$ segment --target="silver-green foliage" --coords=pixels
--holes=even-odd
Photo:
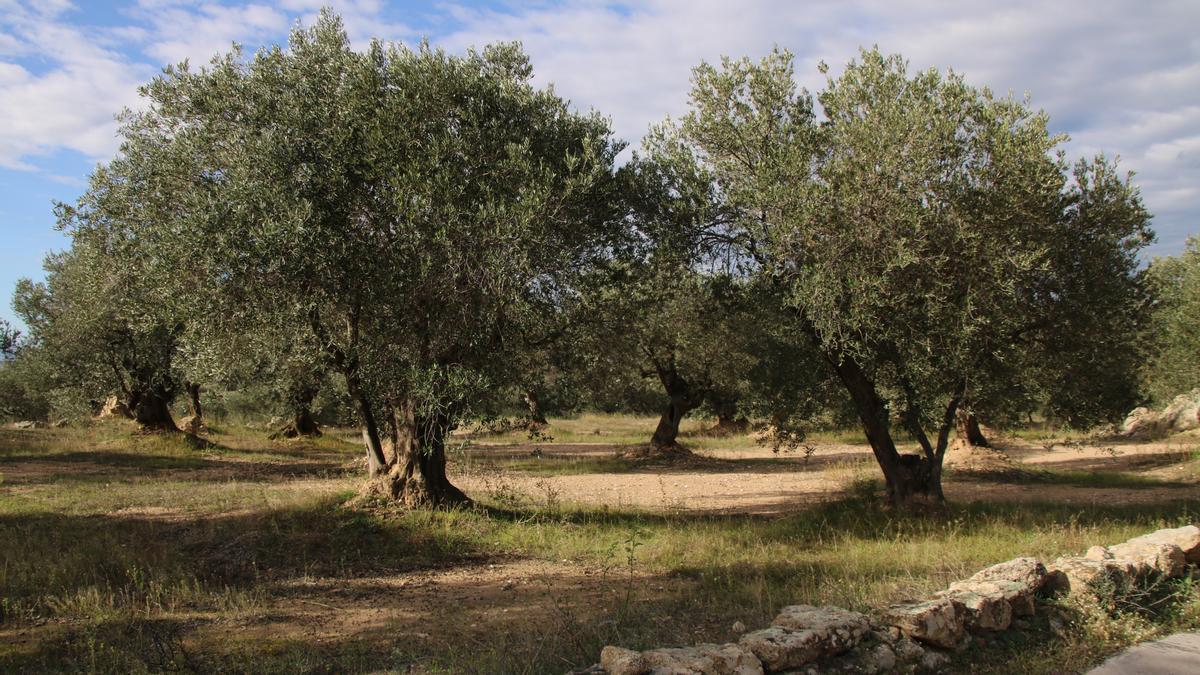
[[[754,273],[780,290],[799,318],[798,324],[858,398],[860,411],[884,434],[890,417],[902,418],[911,431],[930,425],[946,428],[955,407],[983,404],[1000,412],[1027,406],[1048,396],[1041,383],[1057,355],[1055,343],[1080,315],[1113,304],[1131,305],[1137,293],[1136,252],[1152,238],[1137,192],[1102,159],[1078,165],[1074,177],[1057,146],[1064,138],[1049,131],[1046,115],[1021,102],[969,85],[961,76],[932,69],[910,74],[903,59],[866,49],[814,98],[795,86],[791,54],[778,50],[760,61],[725,59],[719,67],[704,63],[694,70],[690,113],[653,142],[652,153],[669,162],[698,164],[717,186],[714,192],[734,218],[731,226]],[[1089,295],[1084,280],[1095,261],[1105,261],[1091,272],[1106,290]],[[1117,338],[1134,334],[1133,326],[1109,322]],[[1079,348],[1064,356],[1084,358],[1095,350]],[[923,441],[928,458],[940,465],[940,457]]]
[[[1175,396],[1200,387],[1200,285],[1200,237],[1193,236],[1188,240],[1184,252],[1177,256],[1156,259],[1150,266],[1150,274],[1156,293],[1157,302],[1150,325],[1149,339],[1158,349],[1147,374],[1149,387],[1158,403],[1167,403]]]
[[[573,276],[599,255],[621,226],[611,209],[614,156],[620,149],[599,113],[577,114],[551,90],[532,87],[530,62],[516,44],[498,44],[457,57],[424,44],[414,48],[374,42],[365,53],[352,50],[339,20],[327,12],[310,28],[296,28],[287,48],[271,47],[245,60],[236,50],[197,70],[185,64],[170,68],[143,89],[149,108],[126,118],[123,151],[111,169],[137,183],[138,198],[155,217],[131,223],[140,239],[160,243],[159,268],[180,301],[209,315],[214,332],[232,315],[238,327],[260,322],[305,333],[339,369],[354,376],[353,387],[376,400],[415,399],[430,412],[459,411],[484,390],[514,376],[505,366],[507,352],[544,306],[569,290]]]

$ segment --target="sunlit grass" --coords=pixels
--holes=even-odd
[[[170,669],[156,661],[164,644],[185,644],[197,670],[226,669],[261,672],[322,669],[344,671],[403,669],[408,662],[453,672],[558,672],[593,661],[605,642],[637,647],[729,640],[733,621],[762,626],[785,603],[835,604],[861,610],[929,593],[986,565],[1021,555],[1054,558],[1164,527],[1197,521],[1200,498],[1147,505],[955,502],[940,513],[915,515],[882,510],[870,458],[823,467],[850,496],[783,517],[695,514],[670,507],[643,510],[564,502],[552,490],[508,500],[502,493],[477,494],[474,509],[435,512],[350,508],[346,503],[360,486],[359,447],[350,434],[333,431],[317,441],[269,442],[249,427],[212,429],[213,447],[198,449],[174,437],[136,435],[119,423],[90,428],[0,432],[0,473],[19,465],[21,472],[0,483],[0,584],[5,622],[38,636],[34,642],[0,642],[0,669],[127,672]],[[335,580],[452,567],[464,560],[507,560],[516,557],[604,570],[614,587],[613,601],[528,624],[508,623],[484,644],[455,642],[451,635],[424,640],[347,637],[336,645],[320,646],[295,638],[241,637],[237,627],[268,619],[295,581],[316,578]],[[501,471],[538,475],[609,473],[636,469],[627,461],[604,456],[583,458],[523,457],[493,463]],[[604,444],[653,430],[651,418],[594,415],[551,423],[551,434],[562,428],[570,439],[594,436],[589,427],[612,424]],[[1084,487],[1156,487],[1156,478],[1125,472],[1038,471],[1030,480]],[[982,668],[993,662],[1045,673],[1052,658],[1042,645],[996,645],[971,658]],[[1087,639],[1061,644],[1070,662],[1085,665],[1126,638]],[[694,420],[688,442],[724,449],[753,446],[750,437],[703,437],[704,422]],[[1196,602],[1146,629],[1200,625]]]

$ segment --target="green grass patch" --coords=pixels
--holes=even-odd
[[[396,671],[554,673],[595,661],[603,644],[643,647],[730,640],[733,622],[762,627],[786,603],[831,604],[862,610],[930,593],[985,566],[1021,555],[1052,558],[1198,520],[1200,498],[1137,505],[993,502],[952,503],[936,513],[912,514],[881,509],[873,480],[860,481],[849,497],[780,517],[696,514],[677,509],[613,509],[546,499],[536,503],[485,496],[471,509],[433,512],[346,506],[362,481],[355,467],[344,468],[361,450],[333,434],[316,441],[271,443],[248,429],[221,428],[214,448],[198,450],[169,437],[140,436],[116,427],[0,432],[0,471],[18,469],[0,485],[0,628],[27,632],[33,639],[0,642],[0,671],[158,672],[168,670],[263,672]],[[550,614],[524,615],[514,606],[413,606],[440,620],[438,632],[424,637],[402,634],[386,622],[322,643],[266,630],[296,587],[314,581],[350,588],[356,580],[407,577],[484,563],[532,559],[600,578],[603,594],[581,598],[554,588]],[[1065,608],[1070,631],[1049,640],[1044,616],[1023,629],[975,646],[957,662],[982,672],[1055,672],[1054,665],[1079,670],[1127,643],[1168,630],[1200,627],[1200,606],[1194,586],[1182,585],[1147,612],[1138,607]],[[544,456],[495,461],[504,470],[543,476],[636,471],[637,463],[605,457],[575,458]],[[1136,488],[1175,485],[1124,472],[1038,471],[1010,478],[1081,487]],[[345,591],[337,603],[372,607],[373,598]],[[617,419],[622,434],[653,421]],[[491,626],[485,640],[469,628],[476,620]],[[581,431],[602,419],[570,422]],[[763,462],[796,466],[795,458]]]

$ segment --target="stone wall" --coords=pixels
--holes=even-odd
[[[1016,618],[1035,615],[1039,595],[1088,592],[1100,583],[1140,582],[1156,578],[1177,578],[1193,573],[1200,562],[1200,528],[1190,526],[1160,530],[1111,547],[1094,546],[1081,556],[1061,557],[1049,565],[1028,556],[989,567],[927,598],[892,605],[873,617],[835,607],[785,606],[769,627],[743,634],[738,642],[635,651],[611,645],[604,648],[598,665],[572,672],[577,675],[760,675],[766,673],[888,673],[940,672],[950,664],[950,654],[972,636],[1007,630]]]

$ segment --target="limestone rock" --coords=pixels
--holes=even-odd
[[[605,646],[601,653],[600,666],[611,675],[644,675],[650,672],[650,666],[639,652],[614,646]]]
[[[1001,631],[1009,627],[1014,612],[1009,601],[1000,593],[977,592],[968,586],[941,592],[937,596],[950,598],[963,606],[966,613],[966,627],[971,630],[990,631]],[[989,584],[992,582],[976,582],[980,584]]]
[[[186,416],[179,420],[178,425],[180,430],[193,435],[197,435],[208,429],[203,422],[203,418],[199,418],[195,416]]]
[[[806,605],[785,606],[773,621],[772,626],[795,630],[813,630],[836,649],[843,651],[859,641],[870,629],[870,620],[866,615],[836,607],[818,607]],[[833,646],[839,642],[843,647]]]
[[[1129,563],[1110,559],[1097,560],[1075,556],[1057,558],[1049,567],[1056,589],[1073,593],[1085,591],[1097,584],[1107,582],[1119,584],[1129,577],[1131,571]]]
[[[762,675],[764,671],[757,657],[747,649],[737,644],[727,644],[721,645],[705,643],[690,647],[654,649],[639,653],[617,647],[605,647],[601,655],[601,666],[612,675]]]
[[[894,605],[886,609],[883,614],[883,619],[892,625],[897,627],[907,636],[925,643],[944,648],[954,647],[963,637],[965,632],[965,609],[953,599],[944,597],[923,601],[915,601]]]
[[[1169,578],[1178,578],[1185,573],[1187,565],[1186,557],[1182,549],[1175,544],[1157,541],[1145,540],[1141,541],[1132,541],[1109,547],[1108,551],[1115,560],[1132,561],[1136,569],[1135,576],[1144,577],[1157,573]]]
[[[114,395],[108,397],[96,416],[97,418],[120,417],[132,419],[133,415],[129,408]]]
[[[1159,415],[1160,424],[1170,432],[1180,432],[1200,428],[1200,388],[1187,394],[1182,394],[1176,397]]]
[[[927,650],[920,659],[920,666],[927,672],[941,672],[949,665],[950,659],[947,655],[931,650]]]
[[[1187,562],[1200,565],[1200,527],[1193,525],[1188,525],[1183,527],[1162,529],[1149,534],[1130,539],[1126,544],[1143,543],[1160,543],[1173,544],[1181,549]]]
[[[1200,388],[1189,393],[1177,396],[1168,406],[1158,413],[1144,407],[1137,408],[1130,412],[1122,424],[1122,434],[1130,437],[1139,438],[1153,437],[1200,428]]]
[[[777,672],[806,665],[826,655],[820,638],[816,632],[811,630],[795,631],[778,627],[772,627],[751,632],[740,637],[739,644],[754,654],[768,672]]]
[[[858,675],[909,674],[923,670],[921,663],[927,651],[909,638],[900,636],[898,630],[893,637],[891,631],[871,630],[858,645],[841,655],[822,660],[788,672],[794,675]]]
[[[777,671],[801,666],[814,661],[843,653],[855,646],[870,629],[870,619],[865,615],[835,607],[818,607],[806,605],[785,606],[769,628],[744,635],[739,642],[756,655],[768,671]]]
[[[1048,572],[1046,566],[1036,558],[1030,557],[1020,557],[1012,560],[997,564],[984,569],[971,576],[969,581],[1007,581],[1021,583],[1035,594],[1042,589],[1046,581]]]
[[[1143,438],[1158,435],[1162,429],[1159,415],[1146,407],[1138,407],[1131,411],[1122,422],[1121,429],[1122,435],[1134,438]]]

